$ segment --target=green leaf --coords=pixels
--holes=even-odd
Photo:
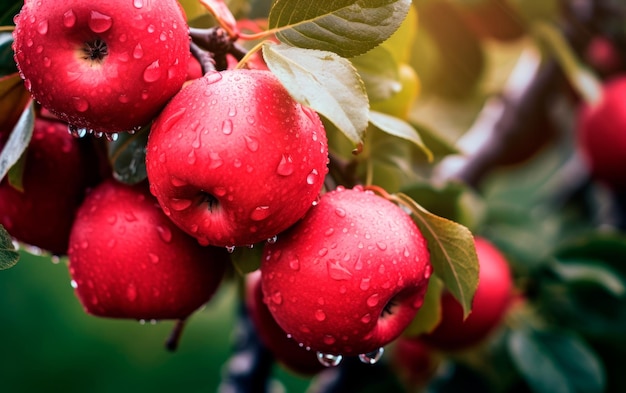
[[[0,270],[4,270],[14,266],[18,262],[19,258],[19,253],[15,248],[12,242],[11,236],[1,224],[0,227]]]
[[[441,319],[441,298],[443,290],[443,286],[441,282],[436,276],[432,276],[429,281],[428,288],[424,299],[424,303],[411,323],[402,334],[409,337],[416,337],[422,334],[426,334],[432,332],[437,326]]]
[[[470,314],[474,294],[478,285],[478,277],[479,265],[472,233],[465,227],[457,223],[430,213],[406,194],[398,193],[392,196],[394,200],[410,209],[413,219],[427,241],[434,272],[441,279],[448,290],[463,307],[465,318]]]
[[[22,80],[17,72],[0,78],[0,135],[14,128],[20,116],[31,100],[30,94],[26,89]]]
[[[268,67],[279,79],[292,96],[299,102],[310,107],[322,115],[332,123],[351,141],[355,144],[361,143],[368,123],[369,104],[363,83],[358,74],[350,62],[331,52],[298,48],[283,44],[278,45],[268,42],[263,45],[263,54]]]
[[[306,0],[277,0],[272,7],[269,17],[269,27],[276,30],[276,36],[280,41],[297,47],[334,52],[344,57],[353,57],[364,53],[377,46],[391,36],[399,27],[406,16],[411,4],[411,0],[349,0],[321,1],[313,2]]]
[[[108,147],[109,151],[109,157],[113,170],[113,174],[116,179],[127,184],[136,184],[146,179],[147,175],[145,162],[147,141],[149,132],[149,127],[145,127],[134,134],[126,133],[120,133],[117,140],[109,143]]]
[[[17,162],[11,167],[8,173],[8,181],[11,186],[20,192],[24,192],[23,181],[23,176],[26,160],[28,148],[21,155]]]
[[[263,248],[261,245],[259,245],[252,248],[244,247],[237,247],[231,255],[231,260],[233,265],[240,275],[244,275],[256,271],[260,267]]]
[[[426,155],[429,162],[432,162],[434,158],[433,154],[423,142],[416,129],[412,127],[412,125],[399,118],[375,111],[369,111],[369,119],[370,123],[380,130],[386,133],[406,140],[413,143],[417,147]]]
[[[12,48],[13,40],[12,34],[9,32],[2,32],[0,35],[0,76],[4,76],[12,74],[18,72],[14,58],[14,53]]]
[[[33,133],[35,117],[34,105],[32,102],[23,112],[11,133],[7,142],[0,154],[0,181],[5,177],[9,170],[19,159],[22,154],[27,148]]]
[[[416,129],[424,142],[429,148],[435,158],[442,158],[449,155],[462,154],[461,150],[448,140],[439,132],[431,127],[411,121],[411,125]]]
[[[506,343],[514,364],[528,384],[535,393],[570,393],[583,392],[588,393],[603,392],[605,385],[605,376],[604,367],[595,353],[588,345],[577,336],[566,332],[556,331],[540,331],[524,329],[518,329],[511,332]]]
[[[398,65],[394,60],[390,52],[383,47],[379,46],[362,55],[352,58],[351,61],[357,70],[364,83],[370,102],[381,101],[389,98],[402,89],[398,69]]]
[[[622,297],[626,292],[626,284],[623,278],[612,269],[601,261],[597,260],[560,260],[556,259],[548,266],[558,275],[560,279],[569,284],[582,283],[587,283],[597,285],[601,287],[616,297]]]

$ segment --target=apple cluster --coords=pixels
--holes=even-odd
[[[14,44],[15,60],[24,84],[37,103],[35,129],[24,164],[22,191],[5,178],[0,187],[0,222],[17,240],[69,258],[70,281],[85,311],[96,316],[145,320],[175,319],[183,321],[213,297],[229,266],[229,254],[237,247],[263,247],[259,270],[249,275],[248,307],[262,335],[281,361],[284,346],[296,347],[306,359],[296,367],[309,373],[340,362],[343,356],[359,356],[364,363],[376,363],[385,346],[400,336],[422,305],[432,269],[427,242],[409,214],[393,202],[363,187],[327,189],[323,185],[328,172],[329,157],[326,131],[318,113],[293,99],[277,77],[267,69],[225,69],[194,76],[200,63],[191,55],[189,29],[178,1],[112,1],[94,4],[82,1],[46,2],[27,0],[15,19]],[[104,148],[121,134],[141,129],[148,129],[145,163],[147,178],[136,184],[124,184],[114,176]]]

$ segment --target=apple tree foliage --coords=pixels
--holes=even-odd
[[[222,28],[247,51],[240,64],[258,54],[296,100],[320,113],[327,131],[331,154],[327,187],[364,184],[409,211],[428,242],[435,272],[424,305],[405,334],[415,335],[432,330],[440,317],[440,293],[450,291],[469,315],[477,283],[478,265],[472,236],[478,234],[489,238],[509,257],[520,301],[510,310],[500,331],[484,345],[460,354],[441,354],[450,373],[432,376],[428,386],[436,391],[476,381],[461,371],[467,370],[491,391],[574,392],[618,391],[626,387],[620,376],[620,361],[626,352],[626,235],[626,206],[623,195],[595,181],[580,159],[574,140],[576,114],[581,102],[597,98],[604,77],[596,76],[594,59],[584,50],[592,34],[610,37],[624,63],[612,77],[626,71],[626,8],[610,13],[609,1],[435,0],[351,0],[310,2],[304,0],[246,1],[181,0],[192,28]],[[37,103],[32,101],[18,74],[12,51],[12,20],[22,3],[9,1],[0,6],[0,66],[0,129],[9,136],[0,154],[0,177],[19,189],[25,153],[34,127]],[[116,140],[97,140],[107,148],[115,178],[130,185],[146,180],[145,151],[150,125],[133,134],[120,134]],[[409,113],[376,110],[378,103],[396,99],[407,84],[398,69],[406,63],[417,73],[413,91],[395,106],[409,105]],[[11,268],[21,257],[8,232],[0,226],[0,270]],[[237,249],[231,258],[238,274],[246,274],[259,267],[259,250]],[[360,378],[339,366],[335,380],[353,387]],[[239,23],[256,18],[265,21],[256,32],[244,31]]]

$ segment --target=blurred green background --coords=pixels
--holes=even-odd
[[[39,257],[22,251],[19,263],[13,268],[0,272],[0,333],[2,340],[0,347],[0,391],[9,393],[53,391],[74,392],[152,392],[161,391],[212,392],[217,391],[223,365],[230,355],[235,314],[236,288],[231,282],[225,282],[207,306],[191,316],[188,321],[177,351],[172,353],[165,350],[164,343],[174,326],[172,321],[141,324],[137,321],[98,318],[85,313],[73,292],[65,259],[53,264],[49,257]],[[276,368],[276,378],[280,379],[287,393],[305,390],[307,381]]]

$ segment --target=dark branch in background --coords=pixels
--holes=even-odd
[[[306,393],[327,393],[364,392],[368,391],[373,392],[399,393],[405,391],[398,381],[396,375],[386,362],[382,361],[372,365],[363,363],[356,357],[346,357],[338,367],[329,368],[324,370],[313,379],[312,383]]]
[[[239,45],[235,44],[237,37],[231,37],[222,27],[213,27],[208,29],[194,28],[189,29],[192,42],[192,52],[200,61],[203,66],[203,71],[205,71],[203,61],[194,52],[194,46],[196,47],[195,51],[202,50],[206,51],[213,60],[215,69],[219,71],[228,69],[227,55],[231,53],[238,61],[245,55],[246,50]]]

